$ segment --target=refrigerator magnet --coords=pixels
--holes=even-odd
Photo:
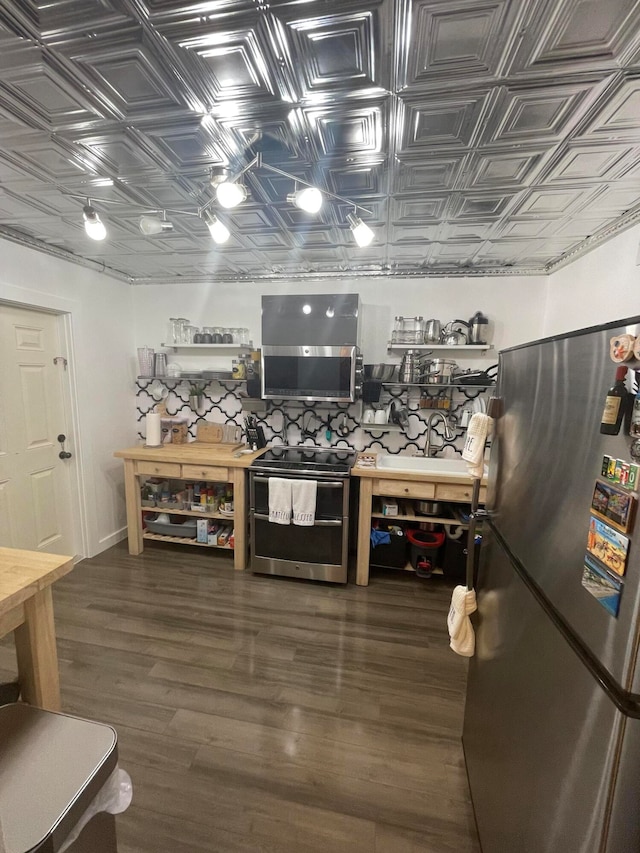
[[[629,546],[629,539],[598,518],[590,516],[587,550],[594,557],[607,569],[622,577],[625,573],[627,557]]]
[[[617,617],[619,611],[622,588],[622,583],[602,569],[587,553],[584,559],[584,564],[582,580],[582,586],[612,615]]]
[[[633,520],[635,505],[635,497],[628,492],[607,483],[596,481],[591,504],[592,514],[604,520],[621,532],[626,533],[630,531]]]

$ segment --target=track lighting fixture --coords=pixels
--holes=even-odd
[[[147,236],[151,236],[165,232],[169,232],[173,230],[173,224],[166,219],[166,212],[163,212],[162,219],[156,216],[146,215],[141,216],[139,222],[140,231]]]
[[[203,210],[202,217],[206,224],[214,241],[218,244],[226,243],[230,236],[230,231],[219,219],[208,210]]]
[[[374,233],[372,229],[363,222],[359,217],[354,214],[348,214],[347,219],[355,240],[359,247],[363,248],[370,245],[374,237]]]
[[[234,208],[247,199],[247,191],[244,185],[231,181],[225,180],[217,185],[216,190],[216,197],[219,204],[225,208]]]
[[[287,196],[287,201],[302,210],[309,213],[317,213],[321,209],[323,202],[323,197],[321,191],[315,187],[310,186],[303,189],[297,190],[293,193]]]
[[[105,225],[101,220],[96,210],[88,202],[83,208],[84,227],[87,234],[91,239],[98,240],[104,240],[107,234]]]

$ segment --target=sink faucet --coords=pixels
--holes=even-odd
[[[446,417],[442,411],[436,410],[430,414],[427,423],[427,430],[426,439],[423,456],[428,457],[435,455],[436,450],[431,450],[431,432],[435,422],[439,419],[441,420],[444,426],[444,440],[449,441],[455,437],[455,433]]]

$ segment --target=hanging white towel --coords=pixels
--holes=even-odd
[[[269,477],[269,521],[276,524],[287,525],[291,523],[292,499],[292,480],[284,478]]]
[[[468,426],[466,439],[462,454],[462,458],[466,461],[469,474],[472,478],[482,478],[484,471],[484,460],[485,446],[490,424],[492,419],[487,415],[483,413],[475,413],[472,416]]]
[[[293,524],[300,526],[313,526],[315,521],[317,490],[317,481],[313,480],[294,480],[292,483],[292,500]]]
[[[475,649],[475,633],[469,617],[477,608],[475,590],[468,590],[466,586],[459,585],[454,588],[447,621],[450,638],[450,646],[453,651],[462,656],[469,657],[473,656]]]

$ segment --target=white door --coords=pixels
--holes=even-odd
[[[0,546],[74,555],[71,508],[70,469],[75,459],[61,460],[58,434],[67,434],[63,397],[64,368],[62,362],[55,364],[53,359],[61,355],[59,340],[59,320],[55,315],[0,304]]]

